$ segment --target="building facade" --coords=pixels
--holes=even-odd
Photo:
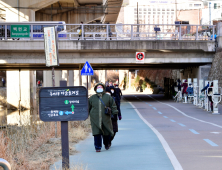
[[[137,3],[138,1],[138,23],[141,24],[174,24],[176,20],[179,20],[178,15],[182,19],[184,18],[180,14],[181,11],[189,11],[194,10],[198,11],[202,9],[204,7],[202,1],[197,1],[177,0],[171,1],[173,0],[146,0],[148,1],[140,0],[136,1],[134,0],[129,0],[129,5],[124,8],[124,24],[137,24]]]

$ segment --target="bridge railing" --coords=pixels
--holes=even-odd
[[[44,23],[29,24],[28,22],[20,22],[16,24],[14,23],[2,22],[0,25],[0,40],[44,40],[43,32],[43,28],[47,26],[57,26],[58,36],[58,40],[130,40],[191,40],[202,40],[215,41],[215,25],[200,25],[162,24],[49,24],[45,25]],[[30,25],[29,38],[20,37],[18,38],[11,36],[12,31],[11,29],[13,25]]]

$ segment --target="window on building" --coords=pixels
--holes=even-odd
[[[168,11],[170,11],[169,7],[167,10]]]
[[[139,15],[139,18],[142,18],[142,15]]]
[[[171,9],[171,11],[174,11],[174,9]]]
[[[151,14],[151,12],[148,12],[148,14]]]
[[[139,14],[142,14],[142,12],[139,12]]]
[[[163,8],[162,11],[165,11],[165,8]]]
[[[171,12],[171,14],[174,14],[174,12]]]
[[[134,11],[137,11],[137,8],[134,8]]]
[[[148,8],[148,11],[151,11],[151,8]]]
[[[142,8],[139,8],[139,11],[142,11]]]
[[[193,4],[189,4],[189,8],[190,6],[192,9]]]
[[[153,10],[154,11],[156,11],[155,7]]]
[[[134,11],[134,14],[137,14],[137,11]]]
[[[160,8],[158,8],[157,11],[160,11]]]
[[[201,4],[194,4],[194,7],[201,7]]]
[[[165,14],[165,12],[162,12],[162,14]]]
[[[156,13],[157,12],[153,12],[154,16]]]
[[[145,8],[142,10],[147,11],[147,9]]]
[[[157,13],[160,14],[160,12]]]
[[[171,12],[167,12],[168,16],[170,13]]]

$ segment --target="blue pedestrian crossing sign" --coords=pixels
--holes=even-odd
[[[94,73],[93,69],[89,63],[87,60],[81,71],[81,76],[87,75],[90,76],[94,75]]]

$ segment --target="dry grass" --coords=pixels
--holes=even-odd
[[[57,140],[57,142],[52,142],[50,138],[54,138],[55,134],[55,122],[43,122],[39,120],[37,116],[32,116],[31,119],[29,118],[30,121],[21,121],[27,123],[20,126],[8,126],[4,129],[0,129],[0,158],[6,159],[11,165],[12,169],[19,170],[45,170],[49,169],[49,166],[59,159],[61,159],[61,140]],[[90,131],[90,124],[88,120],[81,122],[69,122],[69,134],[70,146],[72,146],[81,140],[85,139],[88,135]],[[58,138],[60,138],[61,134],[61,126],[59,121],[57,126]],[[86,169],[81,165],[77,165],[74,167],[69,168],[75,170],[79,170]],[[75,148],[70,147],[70,155],[76,153]]]

